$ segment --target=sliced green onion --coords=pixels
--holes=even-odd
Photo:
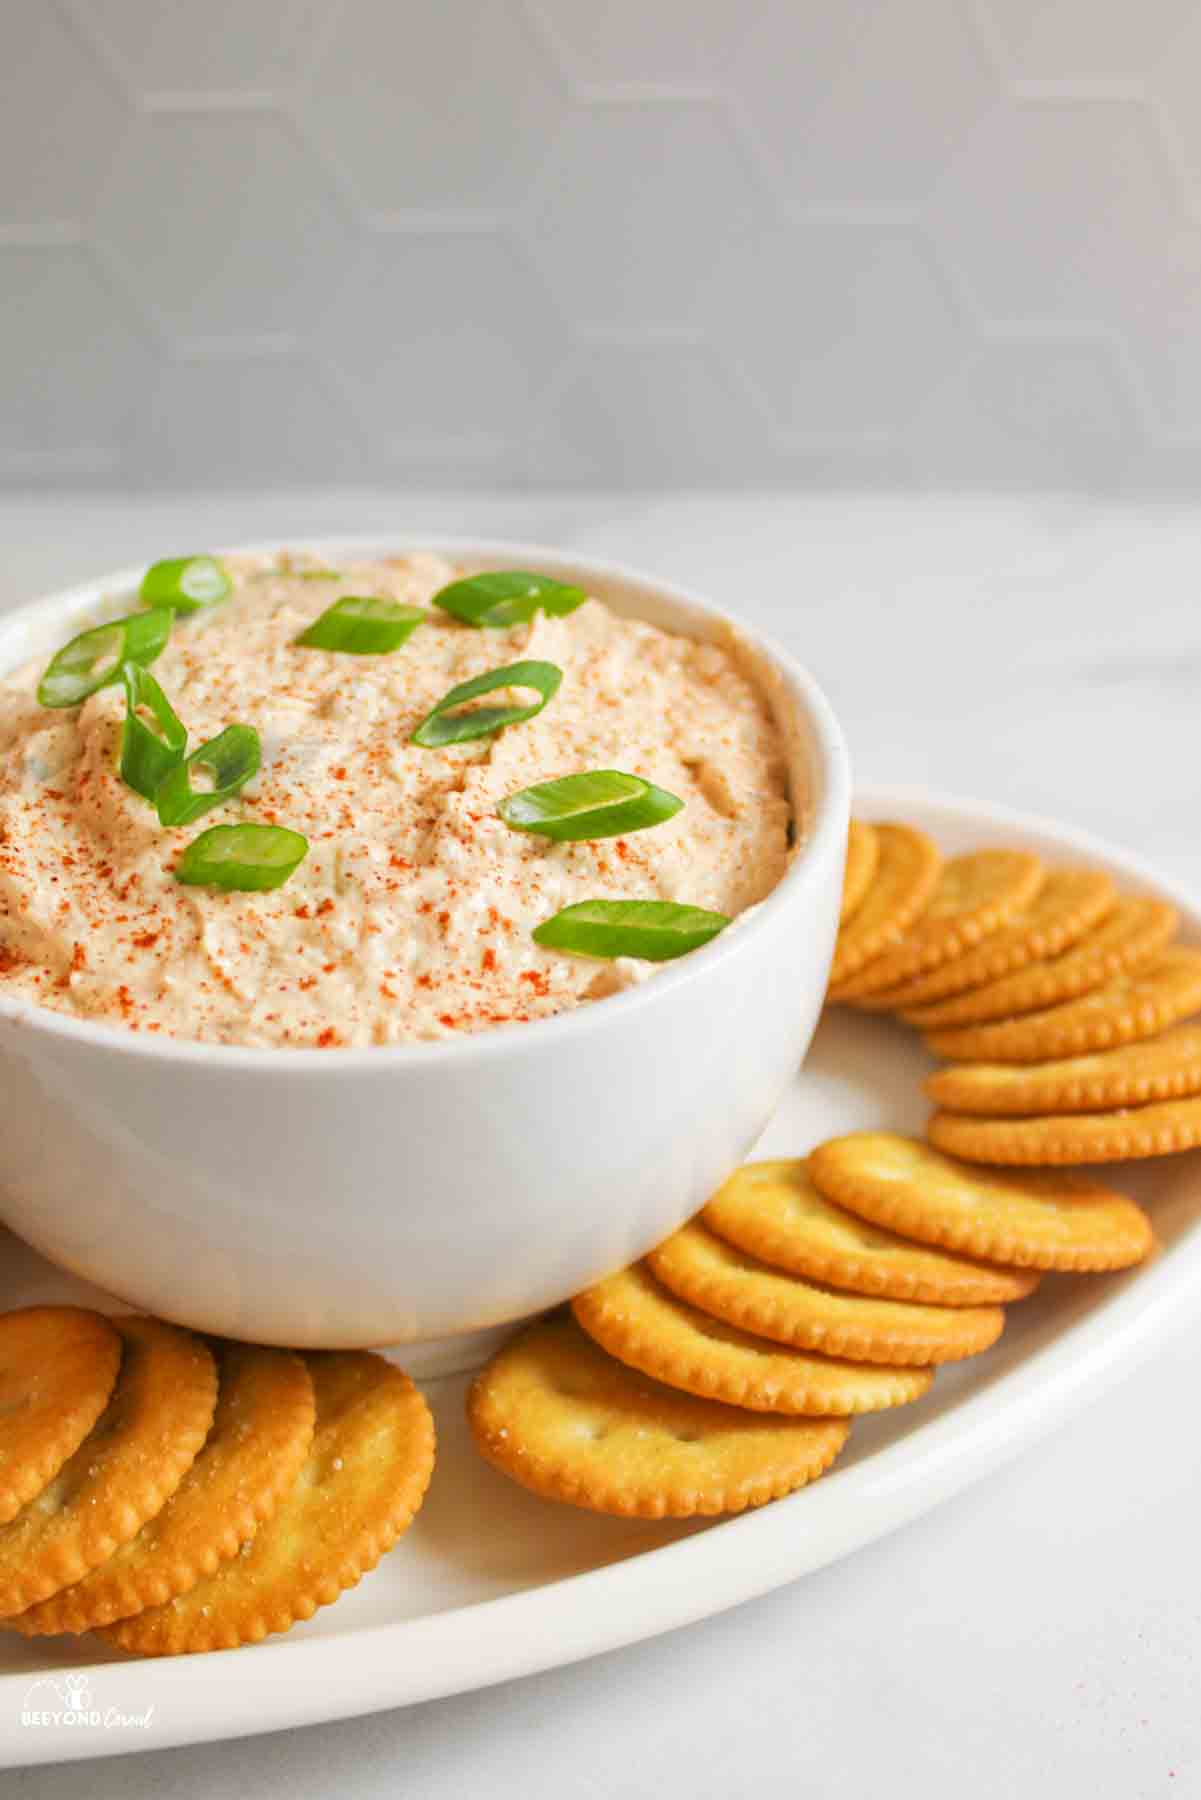
[[[674,959],[704,945],[732,922],[726,915],[700,908],[663,901],[622,901],[588,900],[566,907],[532,931],[534,940],[542,946],[600,958],[633,957],[657,962]]]
[[[549,615],[560,616],[573,612],[587,597],[583,589],[563,584],[547,576],[521,571],[498,571],[483,573],[458,580],[442,588],[433,598],[433,603],[469,625],[498,629],[529,621],[540,608]]]
[[[170,636],[174,615],[170,609],[158,608],[125,617],[80,633],[54,655],[37,686],[38,703],[49,708],[75,707],[100,689],[119,680],[124,662],[148,665],[160,655]]]
[[[334,601],[295,641],[298,645],[358,655],[390,653],[400,647],[428,614],[425,609],[384,598],[347,596]]]
[[[126,785],[150,801],[154,800],[161,782],[183,759],[187,738],[186,728],[176,714],[157,680],[139,664],[127,662],[120,667],[128,705],[121,738],[120,774]]]
[[[189,613],[220,602],[232,591],[233,582],[222,564],[209,554],[158,561],[147,570],[141,586],[141,597],[148,605],[169,607],[176,611]]]
[[[187,846],[174,870],[175,878],[183,884],[210,886],[229,891],[266,891],[279,887],[289,878],[308,851],[308,840],[300,833],[278,826],[248,823],[210,827]]]
[[[338,581],[342,579],[342,572],[336,569],[323,567],[294,568],[284,563],[278,563],[254,571],[248,576],[248,580],[256,582],[282,578],[304,581]]]
[[[236,794],[258,771],[262,759],[259,733],[253,727],[235,723],[202,745],[168,774],[154,796],[160,821],[164,826],[181,826],[189,823]],[[203,770],[211,779],[211,787],[197,790],[193,785],[193,774]]]
[[[426,747],[436,748],[490,735],[505,727],[529,720],[540,712],[556,692],[562,680],[562,671],[554,664],[542,661],[522,661],[489,672],[450,689],[412,733],[411,741]],[[533,704],[524,706],[512,704],[468,709],[467,703],[487,693],[506,688],[534,689],[541,697]]]
[[[528,787],[505,798],[496,810],[508,826],[559,841],[594,840],[619,836],[655,826],[677,814],[684,804],[679,798],[634,775],[612,770],[582,772]]]

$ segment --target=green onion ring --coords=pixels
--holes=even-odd
[[[590,841],[623,835],[656,826],[677,814],[685,804],[679,798],[638,777],[615,770],[584,771],[525,788],[501,800],[496,812],[513,829],[534,833],[556,841]]]
[[[127,661],[120,667],[128,705],[121,738],[120,773],[125,784],[146,799],[153,802],[161,782],[183,760],[188,731],[176,714],[157,680],[139,664]],[[150,714],[153,724],[142,717],[143,711]]]
[[[588,597],[582,589],[561,583],[548,576],[521,571],[495,571],[462,578],[442,588],[433,598],[433,603],[467,624],[479,628],[501,629],[530,621],[539,609],[552,616],[563,616],[574,611]]]
[[[665,901],[629,901],[587,900],[563,908],[533,931],[533,939],[543,947],[607,959],[626,956],[657,962],[677,958],[705,944],[730,924],[730,918],[718,912]]]
[[[169,608],[155,608],[97,626],[76,636],[55,654],[39,681],[36,697],[41,705],[50,708],[76,707],[96,691],[121,679],[122,666],[128,661],[147,666],[160,655],[170,636],[174,615]]]
[[[258,732],[253,727],[234,723],[200,747],[168,773],[158,789],[155,798],[160,823],[165,826],[179,826],[188,824],[233,796],[258,772],[261,760],[261,746]],[[208,771],[214,780],[212,790],[196,791],[192,784],[192,773],[197,767]]]
[[[542,661],[521,661],[489,672],[450,689],[413,731],[411,741],[425,747],[437,748],[490,735],[505,727],[529,720],[540,712],[557,691],[562,680],[562,671],[554,664]],[[529,688],[541,696],[534,704],[525,706],[511,704],[479,708],[457,713],[453,710],[487,693],[506,688]]]
[[[148,569],[142,581],[140,595],[148,605],[169,607],[178,612],[194,612],[224,600],[232,590],[232,580],[222,564],[209,554],[158,561]]]
[[[427,610],[390,599],[365,596],[345,596],[334,602],[294,641],[300,646],[358,655],[387,654],[399,648],[428,615]]]
[[[308,840],[301,834],[283,827],[253,823],[241,823],[210,827],[187,846],[174,870],[175,879],[183,884],[209,886],[228,891],[268,891],[279,887],[287,880],[308,852]]]

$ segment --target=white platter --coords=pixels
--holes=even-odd
[[[0,1635],[0,1764],[8,1766],[140,1750],[263,1732],[383,1709],[462,1691],[589,1656],[698,1620],[803,1575],[884,1534],[960,1490],[1048,1431],[1156,1342],[1182,1308],[1201,1299],[1201,1152],[1118,1171],[1116,1181],[1151,1206],[1162,1247],[1154,1263],[1127,1276],[1047,1279],[1036,1296],[1011,1312],[1005,1336],[989,1354],[940,1374],[925,1401],[858,1424],[834,1472],[807,1491],[738,1519],[688,1526],[616,1521],[541,1502],[487,1468],[472,1452],[462,1421],[463,1377],[426,1384],[438,1417],[439,1457],[430,1496],[412,1532],[360,1588],[292,1633],[252,1649],[161,1661],[127,1660],[86,1639],[26,1640]],[[929,1062],[915,1037],[890,1022],[836,1012],[826,1017],[807,1062],[761,1142],[761,1154],[799,1153],[822,1137],[867,1124],[919,1130],[927,1114],[918,1083]],[[1201,942],[1201,907],[1131,855],[1077,832],[998,808],[903,790],[871,790],[858,796],[861,816],[908,818],[930,830],[947,850],[997,841],[1106,864],[1129,887],[1159,891],[1180,905],[1186,937]],[[15,1239],[0,1233],[0,1309],[50,1298],[87,1298],[90,1290],[56,1272]]]

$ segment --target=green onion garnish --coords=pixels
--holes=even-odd
[[[168,607],[180,612],[192,612],[222,601],[232,590],[232,581],[222,564],[209,554],[158,561],[147,570],[141,586],[141,597],[148,605]]]
[[[521,571],[498,571],[483,573],[455,581],[434,594],[433,603],[468,624],[476,627],[503,628],[530,621],[539,609],[551,615],[560,616],[573,612],[588,597],[580,588],[563,584],[547,576]]]
[[[186,728],[176,714],[158,682],[146,669],[136,663],[125,662],[120,669],[126,693],[127,711],[121,738],[120,773],[125,784],[148,800],[153,801],[161,782],[183,759],[187,738]]]
[[[633,957],[657,962],[674,959],[703,945],[731,924],[729,917],[714,911],[663,901],[622,901],[588,900],[566,907],[532,931],[534,940],[542,946],[600,958]]]
[[[181,826],[189,823],[236,794],[258,771],[261,759],[261,746],[258,732],[253,727],[235,723],[202,745],[169,773],[158,788],[155,798],[160,822],[165,826]],[[211,787],[197,790],[193,785],[193,773],[201,770],[211,778]]]
[[[252,571],[246,579],[256,582],[281,578],[305,581],[339,581],[343,578],[340,570],[324,567],[316,567],[297,569],[279,563]]]
[[[210,886],[229,891],[264,891],[280,887],[302,861],[308,850],[308,840],[301,834],[282,827],[252,823],[212,826],[188,845],[174,870],[175,878],[183,884]]]
[[[74,707],[100,689],[119,680],[123,663],[150,664],[160,655],[170,636],[174,615],[170,609],[158,608],[137,613],[81,633],[59,650],[48,665],[37,687],[37,698],[41,705],[51,708]]]
[[[539,834],[556,841],[596,840],[634,832],[662,823],[683,809],[681,799],[636,776],[613,770],[581,772],[523,789],[505,798],[497,808],[499,816],[513,829]]]
[[[505,727],[529,720],[540,712],[556,692],[562,680],[562,671],[554,664],[542,661],[523,661],[494,670],[450,689],[411,734],[411,741],[426,747],[440,747],[490,735]],[[524,706],[512,704],[454,710],[487,693],[506,688],[523,688],[535,690],[541,696],[534,704]]]
[[[400,647],[422,620],[428,617],[427,610],[385,598],[346,596],[335,601],[295,640],[298,645],[358,655],[390,653]]]

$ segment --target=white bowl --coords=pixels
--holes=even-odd
[[[788,743],[801,852],[765,903],[718,939],[633,989],[559,1016],[450,1042],[336,1051],[248,1049],[154,1040],[0,997],[5,1120],[0,1216],[52,1260],[138,1307],[201,1330],[299,1347],[429,1344],[431,1352],[408,1360],[429,1372],[468,1360],[480,1343],[461,1340],[553,1304],[651,1248],[696,1209],[759,1135],[808,1046],[820,1009],[837,922],[851,786],[845,746],[830,707],[809,675],[739,627]],[[338,539],[311,546],[327,558],[432,549],[469,565],[533,567],[583,585],[622,612],[699,639],[719,638],[734,622],[693,596],[618,567],[525,545],[464,541]],[[121,573],[30,605],[0,620],[0,668],[51,652],[109,596],[135,588],[141,570]]]

